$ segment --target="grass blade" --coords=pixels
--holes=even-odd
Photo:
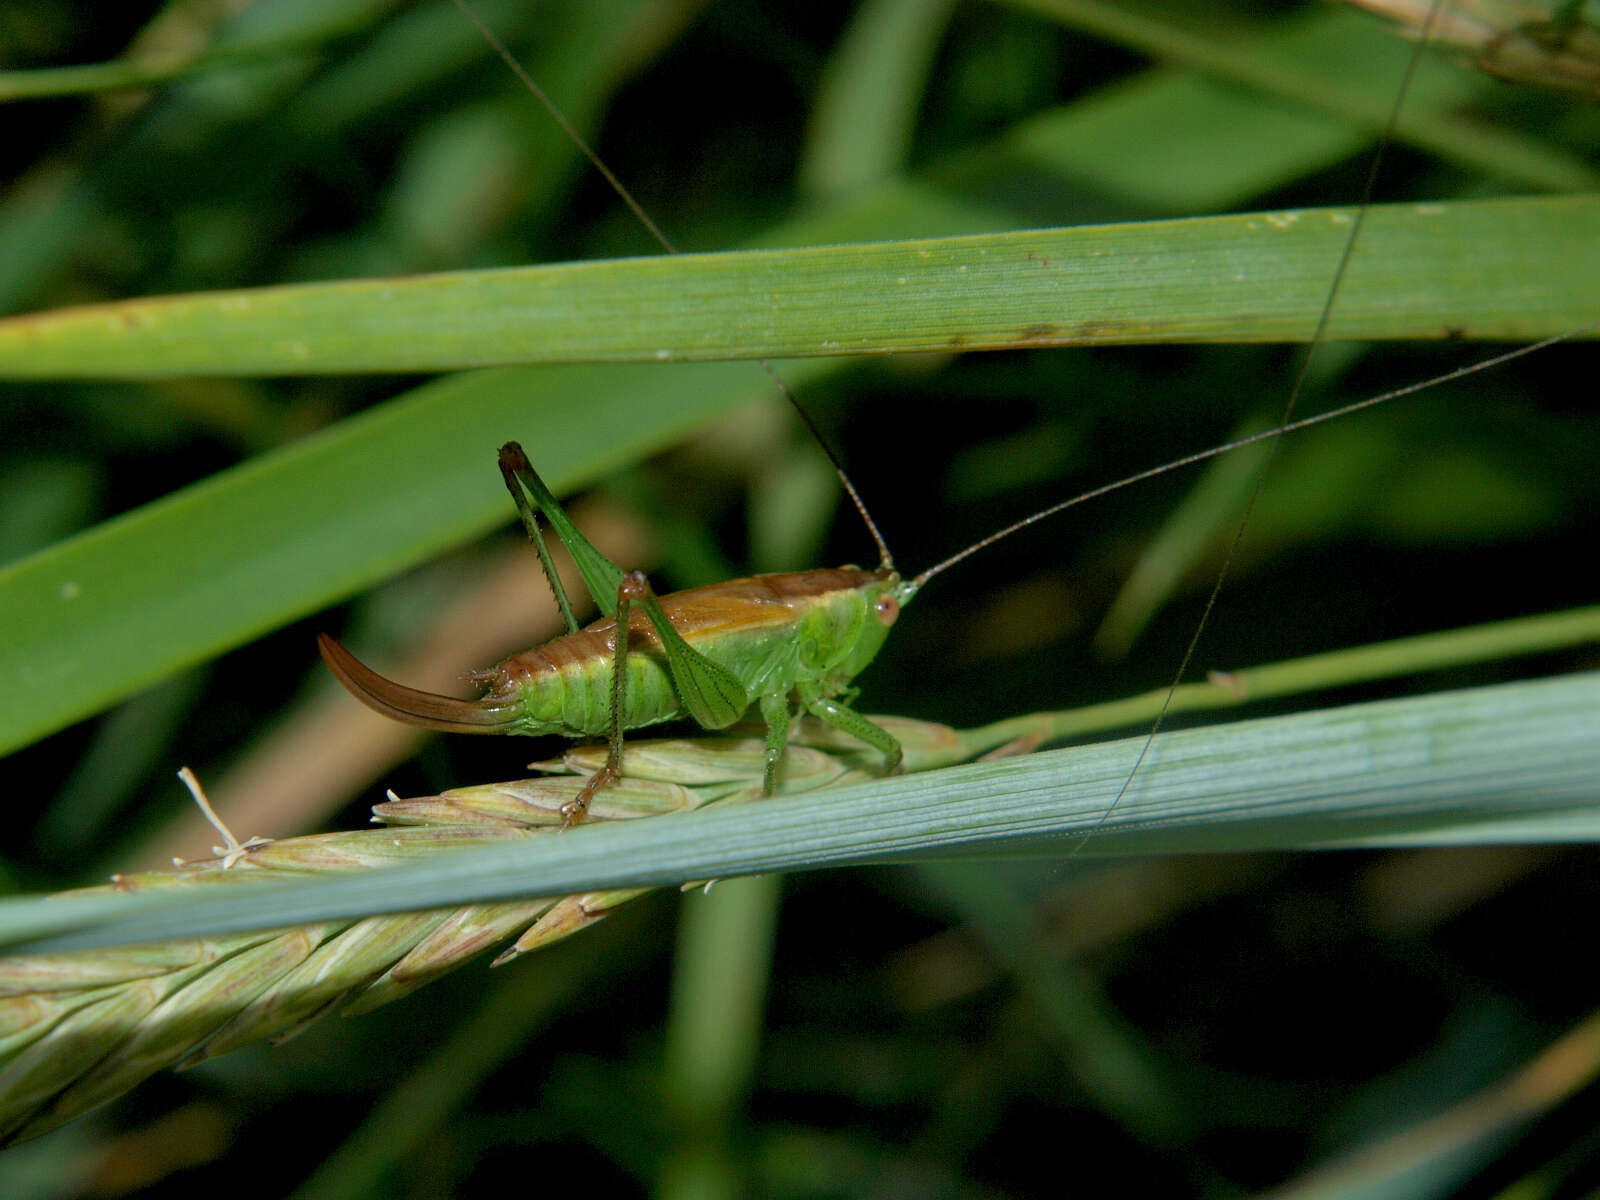
[[[1585,841],[1600,838],[1594,805],[1600,746],[1592,735],[1600,708],[1600,674],[1587,674],[1244,722],[1159,737],[1133,788],[1109,817],[1105,817],[1143,738],[986,762],[673,819],[599,826],[531,844],[485,847],[408,867],[290,887],[264,884],[209,901],[157,895],[10,900],[0,906],[0,944],[46,939],[51,950],[200,936],[467,903],[667,884],[750,873],[959,856],[1064,856],[1093,831],[1084,855],[1523,841]]]
[[[1353,213],[1331,209],[980,235],[920,241],[604,261],[138,299],[0,320],[0,377],[29,379],[430,371],[531,362],[650,362],[1156,342],[1295,341],[1310,337]],[[1433,338],[1536,339],[1600,321],[1600,208],[1589,197],[1560,197],[1373,208],[1328,333],[1334,339]]]

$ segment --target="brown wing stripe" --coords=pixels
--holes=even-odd
[[[495,703],[488,700],[466,701],[409,688],[380,675],[362,663],[330,635],[319,634],[318,647],[329,669],[355,698],[382,715],[415,726],[447,732],[474,733],[504,733],[516,719],[516,705],[512,703]]]

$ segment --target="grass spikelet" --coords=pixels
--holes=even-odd
[[[30,1139],[116,1097],[165,1067],[186,1067],[260,1039],[286,1040],[329,1012],[369,1012],[513,938],[495,966],[575,933],[649,889],[627,889],[367,918],[216,938],[78,952],[0,958],[0,1144]],[[582,748],[538,766],[541,776],[406,799],[392,795],[372,810],[380,829],[241,842],[215,819],[192,777],[184,780],[224,840],[213,859],[178,863],[174,870],[119,876],[95,891],[121,893],[170,888],[244,888],[306,874],[370,870],[477,843],[560,835],[562,811],[605,752]],[[756,799],[761,791],[762,741],[758,735],[644,740],[628,746],[625,781],[600,793],[589,813],[592,822],[683,813],[716,801]],[[783,791],[804,791],[852,780],[872,772],[871,755],[807,721],[787,755]],[[917,722],[884,718],[906,745],[908,770],[928,769],[967,756],[967,744],[953,730]]]

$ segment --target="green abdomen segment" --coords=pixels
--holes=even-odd
[[[610,727],[613,688],[614,636],[585,628],[502,662],[490,697],[500,702],[515,699],[519,715],[517,731],[533,734],[556,733],[579,736],[604,734]],[[683,709],[659,650],[630,654],[623,727],[637,728],[680,717]],[[643,621],[630,624],[630,637],[644,641]]]

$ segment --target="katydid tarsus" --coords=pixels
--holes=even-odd
[[[881,559],[875,571],[853,568],[762,576],[655,598],[643,576],[610,563],[572,526],[519,447],[509,443],[501,452],[501,469],[552,583],[568,630],[565,636],[474,676],[490,688],[480,701],[462,701],[415,691],[377,676],[328,638],[321,643],[329,666],[355,694],[380,712],[426,727],[464,732],[556,733],[582,737],[606,736],[611,754],[567,814],[579,820],[595,791],[615,779],[623,766],[625,732],[675,718],[688,718],[704,729],[723,729],[756,707],[767,725],[765,791],[775,791],[787,729],[797,710],[818,716],[881,752],[886,769],[893,770],[900,752],[892,737],[848,706],[854,677],[880,649],[900,609],[932,575],[1026,525],[1087,499],[1192,462],[1392,398],[1408,388],[1359,402],[1304,422],[1291,422],[1292,399],[1276,429],[1161,466],[1053,506],[977,542],[911,580],[900,577],[869,517]],[[580,631],[537,527],[542,515],[575,558],[603,619]],[[1329,309],[1337,296],[1338,277],[1330,284]],[[655,233],[649,218],[629,199],[630,205]]]

